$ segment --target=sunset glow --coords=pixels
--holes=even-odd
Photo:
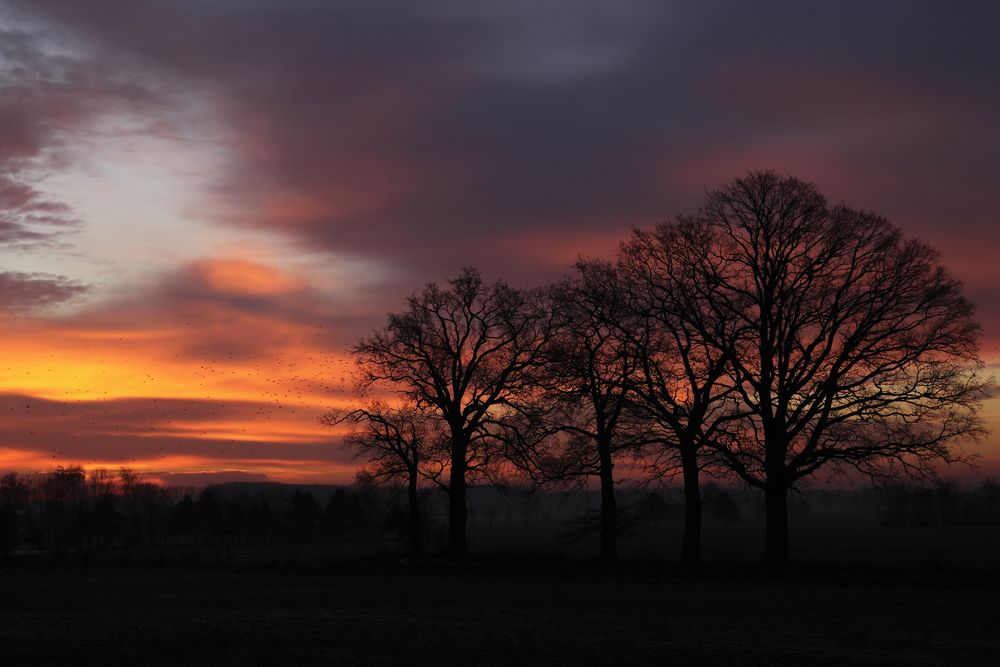
[[[317,16],[276,3],[0,2],[0,308],[0,471],[39,471],[62,465],[135,469],[158,481],[184,483],[227,478],[347,483],[360,465],[318,421],[324,411],[356,402],[351,347],[428,281],[447,279],[467,264],[518,286],[541,284],[561,276],[578,256],[610,258],[630,231],[691,210],[710,187],[762,166],[814,182],[833,199],[883,214],[907,233],[932,244],[978,306],[986,373],[1000,372],[999,172],[1000,67],[988,21],[965,16],[961,24],[983,33],[969,36],[940,20],[901,21],[889,6],[873,8],[869,32],[839,21],[831,2],[807,46],[777,17],[765,27],[737,5],[755,35],[726,31],[712,49],[684,37],[713,24],[712,9],[583,3],[573,22],[533,2],[452,7],[401,3],[391,13],[360,3]],[[1000,473],[1000,397],[983,408],[993,434],[970,448],[982,457],[979,475]],[[843,32],[854,30],[853,53],[840,52]]]

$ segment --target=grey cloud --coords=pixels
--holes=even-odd
[[[5,271],[0,273],[0,312],[23,312],[40,310],[65,303],[84,295],[89,290],[88,286],[61,276],[46,274]]]
[[[562,267],[520,260],[503,240],[544,231],[547,239],[621,233],[694,207],[703,190],[753,167],[793,170],[856,206],[877,208],[908,229],[948,244],[952,225],[995,239],[995,225],[980,212],[1000,208],[990,175],[1000,170],[1000,136],[991,119],[1000,113],[1000,57],[991,45],[1000,7],[989,1],[956,6],[922,2],[763,3],[585,2],[138,2],[119,0],[95,4],[44,0],[17,6],[87,41],[101,60],[130,64],[136,78],[169,80],[176,90],[213,99],[233,139],[231,168],[208,186],[227,222],[281,231],[309,247],[369,255],[409,270],[408,279],[440,278],[469,262],[516,279],[545,277]]]

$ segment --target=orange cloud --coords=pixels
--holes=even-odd
[[[139,470],[193,474],[242,471],[277,479],[349,480],[356,465],[336,447],[336,436],[319,425],[318,418],[327,409],[352,403],[353,365],[342,344],[352,336],[330,314],[326,299],[295,273],[248,260],[211,257],[181,268],[145,292],[62,317],[8,318],[0,323],[0,345],[6,352],[0,360],[0,470],[38,470],[58,465],[129,466]]]
[[[304,289],[306,285],[304,280],[297,276],[265,265],[241,259],[204,259],[193,264],[193,270],[204,282],[208,287],[217,292],[261,296],[275,296]]]

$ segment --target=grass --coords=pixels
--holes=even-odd
[[[797,562],[777,571],[757,566],[759,536],[754,526],[709,527],[705,542],[706,566],[684,570],[671,563],[679,536],[672,527],[624,539],[623,553],[632,560],[611,568],[592,561],[593,543],[559,544],[540,525],[527,532],[517,526],[522,542],[512,542],[515,526],[473,530],[473,543],[482,555],[459,561],[441,558],[412,561],[354,545],[233,549],[227,552],[203,552],[194,560],[182,551],[156,559],[148,555],[111,565],[0,573],[0,663],[7,664],[423,664],[629,664],[840,665],[844,664],[957,665],[1000,664],[1000,568],[993,568],[1000,532],[965,529],[886,529],[815,521],[792,529]]]
[[[958,569],[1000,576],[1000,527],[883,527],[869,517],[854,518],[836,514],[829,516],[818,515],[790,522],[790,547],[795,560],[833,567]],[[594,557],[598,551],[596,536],[567,545],[558,539],[559,529],[548,524],[496,523],[492,528],[475,525],[469,534],[477,551],[519,556],[542,553],[552,557],[583,559]],[[762,521],[747,521],[730,525],[706,522],[703,527],[703,555],[707,563],[757,564],[762,559],[765,528]],[[664,524],[653,529],[626,535],[620,542],[620,551],[626,560],[676,560],[680,555],[682,532],[681,524]]]
[[[1000,658],[1000,641],[992,631],[1000,625],[1000,583],[959,573],[813,568],[796,567],[781,573],[747,566],[713,567],[693,572],[649,562],[609,568],[580,561],[493,561],[489,560],[405,562],[375,557],[315,567],[237,566],[226,568],[177,568],[5,575],[0,586],[0,635],[4,664],[308,664],[322,662],[416,664],[531,663],[830,664],[995,664]]]

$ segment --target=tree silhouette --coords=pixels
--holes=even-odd
[[[79,466],[60,467],[45,476],[41,486],[45,519],[46,545],[50,549],[63,550],[76,545],[79,539],[80,517],[83,507],[85,474]]]
[[[209,544],[215,545],[223,542],[225,530],[225,499],[223,490],[217,484],[203,488],[199,493],[196,504],[197,513],[205,536]]]
[[[193,542],[197,528],[198,517],[197,506],[189,494],[185,493],[180,501],[172,509],[174,531],[189,543]]]
[[[726,524],[738,523],[741,519],[741,515],[739,507],[733,498],[729,490],[722,489],[717,491],[708,501],[712,516],[722,521]]]
[[[635,452],[651,438],[636,418],[630,404],[634,376],[638,368],[637,355],[623,332],[624,303],[616,268],[604,262],[580,261],[576,273],[550,288],[549,299],[557,325],[546,351],[544,371],[538,375],[540,391],[529,412],[535,427],[528,431],[536,434],[519,450],[518,465],[543,481],[559,482],[596,476],[600,483],[601,511],[601,559],[610,562],[617,560],[618,506],[615,492],[614,461],[624,453]]]
[[[408,510],[408,534],[411,554],[418,556],[422,553],[422,544],[418,485],[422,477],[439,483],[447,457],[447,447],[443,446],[444,435],[440,428],[440,421],[414,405],[393,407],[382,401],[373,401],[365,407],[350,411],[342,410],[328,412],[320,419],[323,424],[332,427],[345,423],[351,424],[353,428],[344,438],[344,445],[373,464],[369,471],[375,482],[403,482],[407,487]]]
[[[652,231],[636,230],[618,253],[618,268],[621,275],[628,315],[619,321],[624,335],[629,337],[638,360],[634,392],[649,418],[660,426],[663,433],[662,446],[649,462],[657,474],[676,470],[680,463],[685,501],[685,520],[681,556],[682,563],[691,564],[701,561],[702,504],[700,478],[703,455],[720,428],[740,414],[729,399],[735,392],[734,384],[726,379],[734,351],[731,339],[736,323],[713,308],[714,287],[698,282],[697,266],[706,250],[705,237],[689,226],[661,225]]]
[[[286,511],[286,517],[289,529],[289,537],[293,543],[310,542],[316,538],[322,513],[312,493],[299,489],[294,489],[288,499]]]
[[[100,547],[107,548],[110,544],[115,533],[118,516],[117,502],[119,498],[116,491],[115,476],[105,468],[98,468],[89,472],[87,478],[87,487],[93,509],[93,521],[92,532]]]
[[[715,319],[738,324],[728,330],[705,327],[698,333],[721,352],[733,350],[730,378],[748,415],[716,442],[729,467],[747,483],[764,491],[767,508],[766,561],[781,562],[788,560],[787,491],[800,480],[826,466],[856,468],[872,476],[932,474],[933,461],[953,462],[962,458],[952,445],[961,438],[978,436],[984,431],[977,411],[985,387],[978,355],[979,329],[959,281],[938,264],[937,253],[925,243],[908,238],[879,215],[830,205],[812,184],[764,171],[751,173],[711,193],[697,213],[660,227],[660,234],[674,234],[676,229],[696,242],[698,261],[688,267],[697,278],[690,285],[713,311]]]
[[[17,548],[20,540],[21,526],[21,516],[28,504],[30,490],[24,479],[19,477],[17,473],[11,472],[0,477],[0,554],[8,554]]]
[[[433,283],[409,298],[404,312],[390,314],[388,324],[360,341],[353,349],[361,372],[360,388],[364,391],[376,384],[386,384],[413,404],[434,412],[446,423],[449,440],[449,551],[456,556],[466,553],[466,490],[470,475],[486,474],[501,452],[501,431],[509,415],[516,411],[518,400],[535,389],[534,375],[552,327],[551,314],[544,308],[540,290],[517,290],[502,282],[485,285],[477,269],[467,268],[444,289]]]
[[[125,537],[128,544],[138,544],[141,540],[141,521],[139,515],[139,502],[141,495],[141,486],[143,482],[141,475],[133,470],[125,467],[119,469],[118,477],[120,492],[122,497],[125,517]]]

